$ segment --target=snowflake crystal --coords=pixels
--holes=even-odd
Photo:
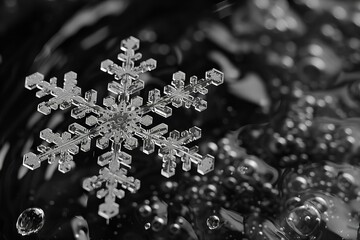
[[[198,97],[199,94],[205,95],[208,91],[206,87],[211,84],[217,86],[223,83],[223,73],[215,69],[206,72],[204,79],[198,79],[194,76],[190,78],[190,84],[185,85],[185,74],[180,71],[173,74],[173,79],[170,85],[164,87],[163,97],[158,89],[150,90],[147,103],[143,105],[143,99],[137,95],[144,87],[144,82],[138,78],[140,74],[156,69],[156,61],[152,59],[145,60],[135,67],[135,61],[141,59],[141,53],[134,53],[139,47],[139,40],[133,37],[121,41],[121,49],[123,53],[118,54],[118,58],[122,63],[121,67],[110,60],[106,60],[101,63],[101,70],[115,76],[115,80],[108,84],[109,95],[103,99],[103,106],[97,105],[97,92],[93,90],[87,91],[84,97],[81,96],[81,90],[77,85],[77,76],[75,72],[69,72],[65,74],[63,87],[57,86],[57,78],[52,78],[47,82],[42,74],[36,73],[26,77],[25,87],[30,90],[38,88],[36,95],[39,99],[51,94],[50,99],[39,104],[38,111],[46,115],[59,108],[63,110],[73,107],[71,111],[71,116],[76,119],[85,118],[86,127],[76,123],[69,125],[68,130],[61,134],[53,133],[51,129],[45,129],[40,132],[40,138],[49,143],[37,146],[38,154],[30,152],[24,155],[23,165],[32,170],[40,167],[42,161],[46,161],[50,164],[58,163],[58,171],[65,173],[71,170],[73,164],[73,158],[80,150],[86,152],[90,150],[92,139],[96,139],[96,146],[101,149],[109,149],[109,142],[111,142],[111,150],[104,153],[98,157],[98,164],[102,167],[98,175],[85,179],[82,187],[89,192],[97,188],[97,198],[104,198],[104,202],[99,207],[99,215],[107,219],[114,217],[119,211],[119,206],[116,202],[116,198],[122,199],[125,195],[124,188],[133,193],[140,189],[140,181],[127,175],[127,171],[131,166],[132,157],[121,149],[133,150],[138,147],[138,139],[142,140],[141,150],[147,154],[154,152],[156,145],[159,149],[158,154],[163,160],[161,174],[166,177],[174,176],[177,158],[182,160],[182,170],[187,171],[191,170],[191,163],[197,164],[197,171],[201,174],[205,174],[214,169],[214,157],[210,155],[201,156],[198,152],[198,146],[190,148],[185,146],[201,137],[201,129],[193,127],[188,130],[180,132],[176,130],[170,132],[167,137],[163,136],[168,132],[168,126],[162,123],[147,129],[152,123],[152,118],[148,113],[153,112],[165,118],[172,115],[172,109],[169,105],[177,108],[183,106],[187,108],[192,106],[198,111],[206,110],[207,105],[206,101]]]

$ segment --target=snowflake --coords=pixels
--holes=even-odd
[[[106,60],[101,63],[101,70],[115,76],[115,80],[108,84],[109,95],[103,99],[103,106],[97,105],[97,92],[93,90],[87,91],[84,97],[81,96],[81,90],[77,85],[77,76],[75,72],[69,72],[65,74],[63,87],[57,86],[57,78],[52,78],[47,82],[42,74],[36,73],[26,77],[25,87],[31,90],[35,88],[40,90],[35,94],[39,98],[51,95],[50,99],[39,104],[38,111],[46,115],[59,108],[63,110],[73,107],[71,111],[71,116],[76,119],[85,118],[86,127],[76,123],[69,125],[68,130],[61,134],[53,133],[51,129],[45,129],[40,132],[40,138],[48,143],[37,146],[38,154],[31,152],[24,155],[23,165],[33,170],[39,167],[42,162],[47,160],[49,164],[58,164],[58,170],[64,173],[69,172],[74,164],[73,158],[80,150],[86,152],[91,149],[91,139],[96,139],[96,146],[101,149],[111,149],[98,157],[97,163],[102,167],[97,175],[83,180],[83,188],[88,191],[98,189],[97,198],[104,198],[104,202],[99,207],[99,215],[108,219],[118,214],[119,206],[116,202],[116,198],[122,199],[125,195],[124,188],[133,193],[140,189],[140,181],[131,176],[127,176],[127,172],[131,167],[132,157],[122,149],[132,150],[138,147],[138,139],[142,140],[141,150],[147,154],[154,152],[156,145],[159,149],[158,154],[163,160],[161,174],[166,177],[174,176],[177,158],[182,160],[182,170],[187,171],[191,170],[191,163],[197,164],[197,171],[201,174],[205,174],[214,169],[214,157],[210,155],[201,156],[198,152],[198,146],[188,148],[185,146],[201,137],[201,129],[193,127],[188,130],[180,132],[176,130],[170,132],[167,137],[163,136],[168,132],[168,127],[164,122],[152,127],[152,117],[148,114],[152,112],[166,118],[172,115],[172,109],[169,105],[177,108],[183,106],[187,108],[193,107],[198,111],[206,110],[207,102],[198,96],[207,94],[207,86],[211,84],[217,86],[223,83],[223,75],[220,71],[213,69],[207,72],[204,79],[198,79],[194,75],[190,79],[190,83],[185,85],[185,74],[180,71],[173,74],[173,79],[170,85],[164,87],[164,93],[162,97],[159,89],[149,91],[147,103],[143,104],[143,99],[138,94],[144,87],[144,82],[138,78],[140,74],[156,69],[156,61],[152,59],[145,60],[135,67],[135,61],[141,59],[141,54],[135,52],[139,47],[139,40],[133,37],[121,41],[121,49],[123,53],[118,54],[118,58],[122,63],[121,67],[110,60]]]

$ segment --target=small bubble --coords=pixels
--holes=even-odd
[[[208,217],[206,222],[209,229],[212,230],[217,229],[220,225],[220,220],[218,216],[214,215],[213,215],[209,217]]]
[[[28,208],[21,213],[17,220],[16,227],[18,231],[18,233],[22,235],[23,236],[38,232],[43,226],[44,224],[44,212],[42,209],[38,208]]]
[[[239,168],[238,166],[238,171],[239,173],[244,175],[245,174],[246,174],[249,169],[247,166],[240,166]]]
[[[306,189],[308,186],[308,180],[305,178],[301,176],[297,176],[297,177],[288,183],[289,190],[290,188],[292,192],[299,191]]]
[[[171,224],[169,228],[170,232],[173,234],[178,234],[180,232],[181,228],[181,226],[177,223],[173,223],[175,224]]]
[[[204,197],[204,199],[210,200],[216,197],[218,192],[218,191],[217,187],[213,184],[206,184],[208,185],[203,185],[199,190],[199,194]]]
[[[151,215],[152,213],[152,208],[148,205],[144,204],[146,205],[141,205],[139,208],[139,212],[142,217],[147,217]]]
[[[151,224],[152,226],[152,230],[156,232],[160,231],[166,224],[164,218],[163,218],[156,216],[152,222]]]
[[[338,187],[342,190],[345,191],[349,189],[354,185],[355,181],[354,177],[351,174],[347,173],[341,173],[343,174],[339,174],[337,183]]]
[[[173,190],[174,190],[175,186],[175,183],[171,181],[166,181],[166,182],[161,185],[163,186],[161,186],[163,191],[165,192],[169,192]]]
[[[151,224],[150,223],[146,223],[144,226],[145,230],[148,230],[151,226]]]

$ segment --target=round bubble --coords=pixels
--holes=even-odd
[[[218,216],[214,215],[213,215],[209,217],[208,217],[206,222],[209,229],[212,230],[217,229],[220,225],[220,220]]]
[[[151,224],[150,223],[146,223],[144,226],[145,230],[148,230],[151,226]]]
[[[43,226],[44,224],[44,212],[42,209],[38,208],[28,208],[22,212],[18,218],[16,223],[16,227],[18,231],[18,233],[24,236],[27,235],[38,232]]]

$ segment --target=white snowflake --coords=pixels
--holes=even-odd
[[[85,97],[81,97],[81,89],[77,87],[76,72],[69,72],[65,74],[63,88],[57,86],[57,78],[51,78],[49,82],[44,81],[44,76],[38,72],[26,77],[25,87],[31,90],[35,88],[40,89],[35,95],[40,98],[51,94],[50,99],[39,104],[38,111],[46,115],[59,108],[63,110],[72,107],[71,116],[76,119],[86,118],[87,128],[77,123],[71,124],[63,134],[53,133],[51,129],[45,129],[40,132],[40,138],[48,143],[37,147],[38,154],[30,152],[24,155],[23,165],[33,170],[39,167],[42,161],[47,161],[51,164],[58,163],[58,171],[65,173],[70,171],[73,165],[73,156],[79,152],[79,148],[85,152],[90,150],[91,139],[96,139],[96,146],[101,149],[109,149],[109,140],[111,144],[111,149],[98,157],[98,164],[102,167],[98,175],[85,179],[83,183],[83,188],[90,191],[98,188],[97,197],[106,199],[99,207],[99,215],[108,219],[118,214],[119,206],[116,202],[116,198],[122,199],[126,193],[121,189],[126,189],[133,193],[140,189],[140,180],[127,176],[127,171],[131,166],[132,157],[121,149],[133,150],[138,147],[138,139],[142,139],[142,151],[147,154],[153,153],[157,145],[159,149],[158,154],[163,160],[161,174],[166,177],[172,177],[175,173],[176,161],[179,157],[182,162],[182,169],[188,172],[191,168],[191,163],[197,164],[197,171],[201,174],[205,174],[214,169],[214,157],[210,155],[201,156],[198,152],[198,146],[190,148],[185,146],[201,137],[201,129],[194,127],[182,132],[175,130],[169,133],[168,137],[163,136],[168,132],[168,126],[163,123],[147,129],[152,123],[152,118],[148,113],[153,112],[166,118],[173,114],[169,104],[177,108],[183,105],[187,108],[192,106],[199,111],[206,109],[207,105],[206,101],[196,96],[208,94],[207,86],[211,84],[218,86],[223,83],[223,75],[220,71],[213,69],[207,72],[204,79],[198,79],[194,76],[190,78],[190,84],[185,85],[185,74],[180,71],[173,74],[173,79],[170,85],[164,87],[164,96],[161,96],[159,89],[150,90],[147,103],[143,105],[143,99],[137,95],[144,87],[144,82],[139,79],[139,74],[156,69],[156,60],[150,59],[142,62],[136,67],[134,62],[141,59],[141,54],[135,52],[139,47],[139,40],[133,37],[121,41],[121,49],[123,53],[118,54],[118,58],[122,63],[121,67],[110,60],[106,60],[101,63],[101,70],[115,76],[115,80],[108,84],[109,95],[103,99],[103,106],[97,105],[97,93],[94,89],[85,93]]]

